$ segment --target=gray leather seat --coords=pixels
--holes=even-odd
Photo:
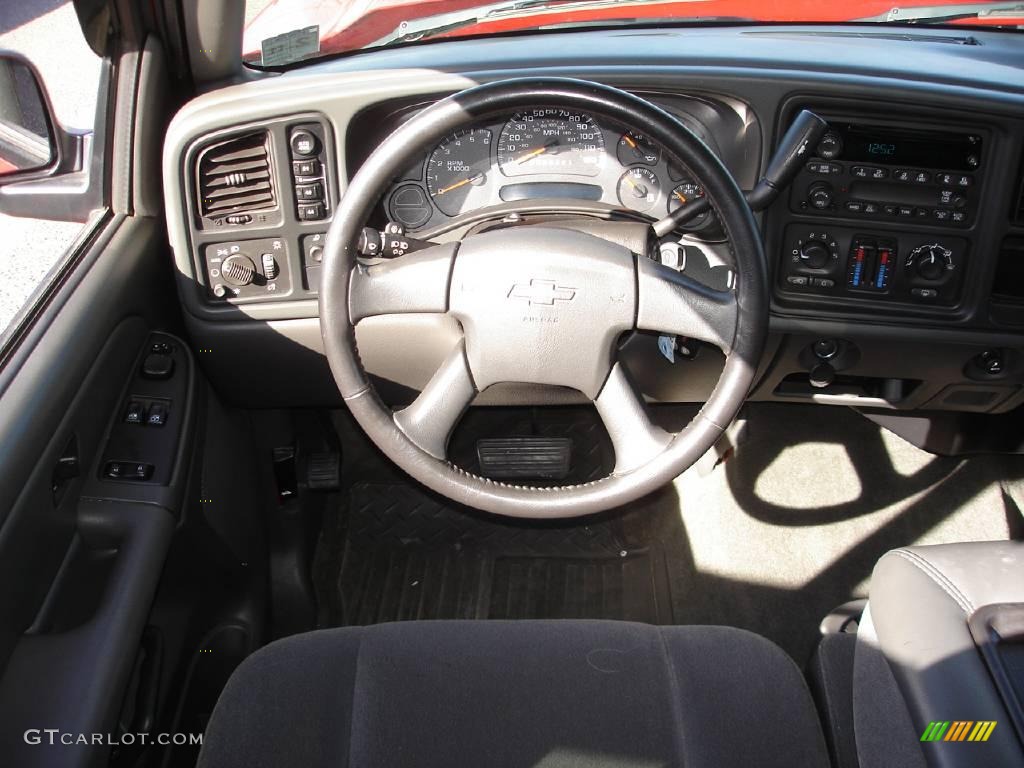
[[[904,548],[887,553],[874,568],[867,609],[854,637],[826,636],[815,663],[830,713],[831,742],[839,753],[835,761],[839,768],[897,766],[904,768],[979,766],[994,768],[1024,765],[1024,751],[1004,703],[967,623],[983,607],[1024,602],[1024,542],[998,541]],[[932,721],[997,721],[995,728],[985,743],[921,742],[922,735]],[[848,665],[853,708],[838,694],[843,664]],[[842,723],[847,714],[853,722]]]
[[[716,627],[659,627],[621,622],[577,621],[467,622],[415,622],[319,631],[276,641],[245,661],[230,680],[209,723],[199,765],[208,768],[247,768],[373,766],[573,766],[684,766],[688,768],[828,766],[820,725],[802,675],[790,659],[768,640],[741,630]]]

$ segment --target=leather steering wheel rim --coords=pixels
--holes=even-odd
[[[710,149],[677,118],[647,101],[619,89],[587,81],[564,78],[519,78],[480,85],[450,96],[423,110],[384,140],[354,176],[337,210],[326,241],[320,296],[321,331],[329,364],[345,403],[371,440],[397,465],[419,482],[456,502],[495,514],[526,518],[566,518],[595,513],[630,503],[671,481],[709,450],[739,411],[754,380],[767,332],[768,292],[763,246],[751,211],[732,176]],[[736,269],[734,292],[735,328],[727,347],[724,370],[710,397],[695,418],[647,462],[589,483],[551,488],[515,485],[473,475],[418,444],[407,434],[396,414],[377,396],[359,358],[355,339],[364,269],[356,262],[359,233],[388,186],[417,154],[424,152],[455,131],[520,109],[554,106],[585,112],[628,127],[639,127],[702,185],[733,252]],[[452,374],[435,374],[433,408],[443,410],[453,396]],[[674,282],[659,266],[641,256],[634,268],[650,280]],[[426,311],[430,301],[418,298],[405,311]],[[460,257],[450,249],[447,279],[451,283],[451,267]],[[443,301],[435,310],[449,311],[447,285]],[[620,407],[601,415],[618,421]],[[629,383],[619,375],[614,384],[620,389]],[[710,304],[698,295],[696,311]],[[428,266],[422,268],[435,275],[441,268]],[[610,376],[601,392],[613,388]]]

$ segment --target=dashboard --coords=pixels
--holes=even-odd
[[[386,216],[412,233],[444,225],[452,219],[472,211],[514,202],[547,199],[590,201],[658,218],[705,194],[700,185],[639,130],[604,124],[588,114],[559,108],[540,106],[513,114],[507,121],[469,128],[449,136],[409,168],[385,196]],[[691,129],[720,154],[712,134],[703,126],[689,119]],[[689,225],[695,230],[708,228],[710,215],[704,214]]]
[[[1024,52],[1013,34],[947,30],[901,31],[820,27],[734,28],[592,31],[437,43],[328,61],[205,94],[187,105],[172,123],[164,149],[168,226],[181,296],[192,335],[216,351],[206,362],[213,379],[247,382],[240,401],[258,405],[337,401],[319,338],[317,288],[325,234],[348,181],[382,139],[428,104],[475,84],[515,76],[574,76],[622,87],[674,113],[716,153],[744,190],[753,188],[779,138],[800,109],[812,109],[831,127],[790,187],[760,216],[771,282],[770,340],[753,399],[850,405],[872,411],[1005,411],[1024,401]],[[567,215],[652,221],[702,194],[701,185],[646,138],[642,126],[620,126],[551,104],[540,104],[455,133],[419,153],[382,196],[371,226],[395,223],[413,238],[455,240],[485,220],[508,216]],[[360,354],[396,403],[422,387],[459,333],[446,317],[396,316],[366,320],[356,329]],[[621,351],[638,385],[651,401],[700,402],[721,369],[721,356],[706,348],[667,356],[657,335],[635,334]],[[671,234],[677,268],[708,282],[728,271],[732,256],[710,216]],[[239,151],[257,159],[260,202],[250,211],[234,211],[223,181]],[[572,394],[491,388],[480,402],[530,404],[572,401]]]

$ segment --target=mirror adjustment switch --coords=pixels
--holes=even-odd
[[[103,476],[108,479],[136,481],[144,481],[149,479],[153,473],[153,465],[139,462],[111,461],[104,466],[103,472]]]
[[[145,378],[156,379],[167,379],[172,375],[174,368],[174,360],[171,355],[158,353],[149,353],[144,360],[141,372]]]

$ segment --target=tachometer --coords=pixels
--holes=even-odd
[[[501,171],[508,177],[539,173],[553,173],[563,175],[595,176],[599,173],[604,154],[604,135],[590,115],[559,108],[539,108],[515,114],[502,130],[498,146],[498,160]]]
[[[490,149],[492,138],[491,131],[479,128],[460,131],[443,140],[432,152],[427,163],[426,178],[428,190],[435,205],[448,216],[455,216],[471,205],[470,199],[485,182],[491,167]]]

